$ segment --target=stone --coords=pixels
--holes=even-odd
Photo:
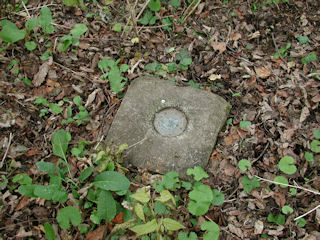
[[[129,145],[125,160],[126,165],[130,163],[136,167],[145,168],[151,171],[164,174],[170,171],[177,171],[181,177],[185,178],[187,169],[196,166],[200,166],[206,168],[218,135],[225,122],[231,106],[221,97],[212,93],[197,89],[190,86],[179,86],[172,82],[163,80],[150,76],[144,76],[136,79],[131,83],[111,126],[108,133],[106,141],[108,145],[120,145],[126,143]]]

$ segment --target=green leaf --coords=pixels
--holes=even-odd
[[[54,103],[49,103],[49,107],[52,112],[56,114],[60,114],[63,110],[60,106]]]
[[[45,235],[47,240],[53,240],[57,239],[55,237],[55,233],[53,227],[51,226],[52,225],[46,222],[44,225]]]
[[[313,134],[316,139],[320,139],[320,129],[316,129],[318,130],[314,130]]]
[[[173,62],[167,64],[168,70],[170,72],[176,72],[178,69],[177,64]]]
[[[78,179],[81,184],[85,179],[86,179],[91,176],[92,172],[93,172],[94,168],[92,165],[91,167],[89,167],[85,169],[84,170],[81,174],[80,174]]]
[[[219,225],[218,225],[214,222],[213,222],[206,221],[202,223],[201,228],[202,231],[207,231],[203,236],[203,240],[218,240],[220,233],[220,229]]]
[[[164,218],[162,222],[165,228],[170,231],[175,231],[186,228],[183,225],[176,221],[170,218]]]
[[[154,12],[160,11],[161,7],[161,1],[159,0],[150,0],[149,5],[148,3],[148,7],[149,7],[151,11],[156,11]]]
[[[113,31],[117,32],[121,32],[122,28],[122,24],[120,23],[115,23],[113,27],[112,28]]]
[[[145,217],[143,209],[143,206],[139,203],[137,203],[134,208],[134,211],[135,213],[138,217],[139,218],[144,222],[145,222]]]
[[[19,184],[24,185],[28,185],[32,184],[32,178],[30,178],[27,174],[21,173],[23,174],[19,174],[15,175],[15,176],[12,181],[15,182],[13,183],[19,182]]]
[[[110,171],[105,171],[96,176],[96,177],[93,183],[95,187],[105,190],[117,191],[128,190],[128,189],[130,185],[130,181],[123,175],[118,172]]]
[[[138,225],[130,228],[130,230],[136,233],[138,238],[140,235],[145,235],[153,232],[157,229],[158,225],[156,221],[156,219],[152,219],[154,220],[148,222],[144,224]]]
[[[247,159],[241,159],[238,163],[238,165],[240,169],[240,170],[245,171],[246,171],[248,167],[252,167],[251,166],[250,160],[249,162]]]
[[[76,208],[72,206],[68,206],[64,208],[63,208],[58,211],[57,218],[59,225],[62,229],[69,229],[70,227],[70,221],[74,227],[80,224],[81,222],[81,215],[80,211]]]
[[[185,180],[182,184],[182,187],[186,189],[187,191],[191,190],[192,186],[193,185],[189,182],[185,182]]]
[[[50,185],[46,186],[42,185],[36,185],[35,190],[34,188],[34,193],[37,197],[42,198],[47,200],[51,200],[55,202],[58,202],[65,203],[68,197],[68,193],[58,185]]]
[[[214,189],[212,191],[213,195],[213,199],[212,201],[213,205],[217,206],[221,206],[223,203],[225,199],[225,198],[224,194],[219,191],[220,190]]]
[[[253,177],[251,180],[248,176],[244,176],[241,182],[243,184],[244,190],[247,194],[250,194],[252,190],[254,190],[256,188],[260,187],[261,183],[259,181],[256,177]]]
[[[305,152],[305,157],[306,161],[311,162],[315,161],[314,160],[314,157],[312,153],[310,152]]]
[[[53,152],[56,156],[60,157],[66,161],[67,161],[66,154],[69,142],[71,141],[71,137],[70,133],[62,129],[60,129],[53,134],[51,140],[53,147]]]
[[[25,24],[25,26],[28,32],[32,31],[33,29],[37,27],[39,23],[39,19],[37,18],[30,18]]]
[[[147,24],[153,25],[156,21],[157,17],[156,19],[156,16],[153,15],[151,11],[147,10],[142,18],[140,18],[140,23],[144,25],[149,25]]]
[[[244,128],[249,127],[252,123],[249,121],[241,121],[239,125],[240,128]]]
[[[80,5],[79,4],[79,0],[63,0],[63,4],[69,7],[79,7]]]
[[[282,207],[282,211],[286,216],[289,212],[289,214],[293,213],[293,210],[290,206],[286,205]]]
[[[317,55],[313,52],[311,53],[305,57],[302,58],[301,61],[303,64],[308,64],[308,63],[317,61]]]
[[[4,41],[8,43],[12,43],[16,42],[25,38],[26,32],[23,30],[19,30],[17,26],[13,23],[7,20],[4,20],[0,22],[0,24],[2,27],[2,29],[0,33],[0,38]]]
[[[151,198],[150,197],[149,190],[147,188],[143,188],[141,189],[137,192],[133,194],[130,195],[130,197],[144,204],[149,202]]]
[[[286,188],[287,187],[286,185],[282,185],[281,183],[286,184],[288,184],[288,181],[286,177],[282,176],[277,176],[274,178],[274,182],[279,183],[280,183],[280,187],[282,188]]]
[[[297,169],[295,165],[294,164],[294,159],[290,156],[283,156],[285,157],[281,158],[278,164],[279,169],[283,172],[287,174],[293,174],[295,173]]]
[[[285,216],[281,214],[275,215],[274,216],[271,212],[268,216],[268,222],[271,222],[276,224],[280,226],[280,225],[284,225],[285,223]]]
[[[178,176],[179,176],[177,172],[173,171],[169,172],[163,176],[163,181],[159,182],[163,185],[164,188],[175,191],[176,190],[179,188],[180,188],[179,180]]]
[[[190,232],[189,237],[187,232],[179,232],[178,239],[176,240],[197,240],[198,238],[195,232]]]
[[[51,10],[47,7],[43,7],[40,12],[39,20],[39,24],[40,24],[44,33],[49,34],[54,32],[54,28],[52,24],[51,23],[52,19],[52,15]]]
[[[25,42],[25,47],[30,51],[34,51],[32,50],[36,49],[36,43],[33,41],[29,41],[31,42]]]
[[[196,167],[187,169],[187,174],[188,176],[193,175],[194,175],[194,179],[197,181],[200,181],[201,179],[209,177],[209,175],[199,166],[194,166]]]
[[[37,185],[21,185],[20,187],[19,185],[18,192],[22,195],[23,195],[34,198],[38,197],[34,194],[34,191]]]
[[[124,86],[126,84],[126,79],[121,76],[120,73],[120,69],[117,67],[111,69],[108,75],[108,78],[110,82],[110,86],[112,91],[116,93],[120,92],[120,91]],[[125,81],[123,81],[124,79]]]
[[[200,89],[200,87],[199,83],[197,83],[192,80],[191,79],[188,83],[190,86],[195,88]]]
[[[42,172],[49,174],[50,176],[53,175],[56,169],[55,165],[53,163],[47,162],[37,162],[36,165],[38,169]]]
[[[199,185],[194,187],[194,188],[189,194],[190,199],[197,201],[206,202],[211,202],[213,199],[213,194],[211,188],[207,185],[200,183]]]
[[[170,210],[169,212],[167,208],[162,202],[158,201],[155,201],[153,208],[153,209],[155,213],[160,215],[163,214],[169,214],[170,212]]]
[[[121,64],[120,69],[121,72],[126,72],[128,70],[129,66],[126,64]]]
[[[177,8],[181,5],[180,0],[172,0],[170,1],[169,2],[169,3],[172,7]]]
[[[88,29],[86,25],[84,24],[75,24],[73,28],[70,32],[73,37],[79,37],[83,34],[87,32]]]
[[[52,52],[51,51],[47,51],[41,55],[40,59],[43,61],[47,61],[48,60],[51,55],[52,57]]]
[[[105,219],[107,223],[111,221],[116,215],[116,203],[110,191],[108,191],[102,190],[99,195],[97,205],[97,209],[98,215],[100,219]]]
[[[170,201],[171,200],[174,205],[176,204],[174,196],[167,190],[164,190],[160,192],[160,197],[158,197],[154,200],[160,201],[161,203],[165,203]]]
[[[297,38],[300,44],[305,44],[309,43],[309,38],[307,36],[303,36],[299,35]]]
[[[80,96],[75,96],[77,97],[74,97],[73,101],[77,106],[81,106],[82,100]]]
[[[7,186],[9,181],[7,177],[5,175],[1,175],[0,184],[0,191],[4,190]]]
[[[318,140],[313,140],[310,145],[310,148],[312,152],[316,153],[320,153],[320,141]]]
[[[306,225],[306,220],[304,218],[300,218],[296,220],[298,226],[302,228]]]
[[[205,214],[208,211],[211,204],[210,202],[204,202],[200,201],[190,200],[188,205],[188,209],[190,213],[196,216],[200,216]]]

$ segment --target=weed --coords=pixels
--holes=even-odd
[[[71,45],[76,46],[78,46],[80,41],[79,40],[82,35],[86,33],[88,29],[86,25],[84,24],[75,24],[73,28],[68,35],[66,35],[61,38],[57,48],[59,52],[65,52]]]
[[[291,44],[289,41],[284,48],[280,48],[274,55],[274,58],[282,58],[280,57],[285,58],[287,55],[288,51],[291,46]]]

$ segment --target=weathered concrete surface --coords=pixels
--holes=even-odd
[[[118,145],[125,143],[129,145],[126,162],[142,168],[146,168],[152,171],[160,173],[165,173],[171,171],[177,171],[181,177],[185,176],[186,170],[197,165],[205,168],[207,164],[216,141],[217,136],[226,119],[230,106],[224,99],[214,94],[191,87],[179,87],[174,83],[149,76],[146,76],[138,78],[132,82],[125,96],[117,113],[107,136],[107,144],[114,143]],[[169,119],[166,119],[167,114],[171,115]],[[158,115],[162,110],[166,113]]]

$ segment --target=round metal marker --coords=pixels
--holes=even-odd
[[[165,108],[155,114],[154,122],[154,126],[157,132],[163,136],[170,137],[172,137],[177,136],[184,132],[185,129],[187,125],[187,121],[186,117],[184,113],[174,108]]]

